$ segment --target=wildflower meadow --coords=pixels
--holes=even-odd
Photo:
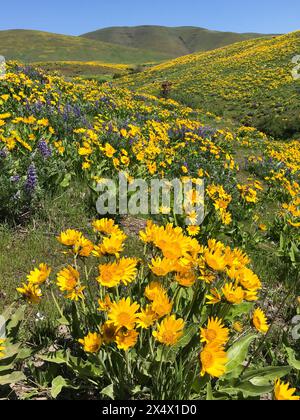
[[[70,77],[40,63],[30,64],[8,59],[5,76],[0,80],[0,274],[1,335],[0,346],[0,397],[9,399],[12,393],[18,399],[168,400],[300,400],[300,173],[299,120],[294,116],[298,98],[285,96],[298,81],[293,78],[291,56],[300,50],[299,32],[282,37],[247,41],[207,53],[199,53],[130,73],[127,65],[107,65],[117,76],[106,81],[95,77]],[[150,184],[157,181],[168,199],[156,200],[154,212]],[[114,192],[123,195],[123,206],[119,198],[102,214],[98,203],[109,203]],[[177,212],[173,179],[178,181],[178,197],[183,200],[183,211]],[[243,75],[237,79],[235,72],[224,78],[228,68]],[[125,193],[120,190],[120,173],[126,186]],[[276,75],[274,80],[267,71],[266,62]],[[80,62],[60,62],[68,68]],[[205,75],[195,77],[200,65]],[[252,68],[252,54],[256,54],[256,67]],[[90,62],[85,64],[97,69],[97,63]],[[143,180],[144,190],[140,189],[138,180]],[[167,90],[162,86],[164,81],[169,81]]]

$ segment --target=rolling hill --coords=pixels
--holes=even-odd
[[[142,50],[134,48],[87,39],[80,37],[60,35],[46,32],[26,30],[8,30],[6,31],[0,31],[0,55],[5,56],[7,60],[11,59],[25,62],[48,61],[99,61],[109,63],[122,63],[126,64],[133,63],[142,63],[162,60],[167,59],[169,55],[155,52]]]
[[[292,76],[292,70],[295,66],[292,61],[293,57],[300,54],[300,31],[286,35],[246,41],[212,51],[180,57],[149,69],[143,73],[121,79],[121,84],[139,91],[159,95],[161,91],[161,85],[165,81],[172,83],[170,90],[170,97],[192,106],[200,107],[215,114],[235,119],[241,123],[255,126],[265,132],[279,138],[287,138],[300,134],[300,80],[295,80]]]
[[[260,34],[252,33],[238,34],[238,33],[215,31],[194,27],[174,27],[152,26],[139,26],[135,27],[114,27],[102,29],[82,35],[83,38],[105,42],[129,47],[140,48],[166,54],[171,58],[186,55],[195,52],[212,50],[224,46],[237,42],[265,36]]]

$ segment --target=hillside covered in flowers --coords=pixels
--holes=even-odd
[[[255,100],[260,107],[267,102],[265,97],[258,98],[261,87],[271,93],[267,103],[282,102],[283,113],[296,107],[296,97],[286,98],[287,89],[293,90],[290,74],[284,70],[285,58],[297,52],[299,32],[286,37],[249,42],[208,53],[176,60],[121,82],[131,88],[77,78],[71,81],[19,63],[9,63],[7,75],[0,85],[0,203],[1,231],[0,279],[1,303],[7,326],[7,337],[0,342],[0,391],[6,396],[13,391],[20,398],[79,398],[104,399],[256,399],[299,400],[299,341],[294,339],[292,319],[299,313],[300,215],[300,155],[298,139],[277,141],[253,127],[226,121],[214,114],[214,94],[229,107],[243,110]],[[120,171],[124,172],[129,186],[136,179],[180,179],[183,184],[192,179],[194,187],[188,199],[194,205],[198,200],[196,184],[203,181],[205,186],[204,221],[200,226],[193,211],[178,217],[172,207],[161,206],[158,215],[125,216],[118,213],[101,218],[96,211],[97,187],[106,178],[117,179]],[[158,76],[173,81],[172,92],[198,98],[202,110],[158,95],[159,82],[151,83]],[[275,67],[272,46],[279,42],[280,46]],[[242,77],[235,78],[231,66],[238,66]],[[255,52],[257,68],[253,64],[252,48]],[[261,73],[263,59],[267,72]],[[269,66],[276,78],[269,77]],[[200,69],[203,77],[197,80]],[[223,78],[227,67],[229,75]]]
[[[167,81],[171,84],[170,93],[172,98],[182,101],[191,106],[199,107],[218,115],[232,118],[243,124],[253,126],[275,137],[290,138],[295,135],[299,135],[300,129],[299,115],[298,111],[300,102],[299,81],[292,78],[292,71],[297,64],[292,61],[300,52],[300,31],[289,34],[271,38],[265,38],[237,43],[230,46],[207,52],[184,56],[156,66],[137,76],[122,78],[121,85],[126,86],[145,93],[160,94],[162,83]]]

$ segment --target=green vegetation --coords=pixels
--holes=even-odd
[[[61,35],[44,32],[28,30],[9,30],[7,31],[0,31],[0,54],[6,57],[7,60],[19,60],[24,62],[49,61],[99,61],[111,63],[140,63],[156,61],[167,59],[169,55],[160,53],[127,47],[100,42],[78,37]]]
[[[200,51],[206,51],[221,47],[238,42],[264,36],[263,34],[249,33],[241,34],[229,32],[214,31],[196,27],[174,27],[152,26],[140,26],[136,27],[114,27],[101,29],[81,36],[88,39],[112,43],[128,47],[140,48],[166,54],[171,58],[185,55]]]
[[[132,66],[98,62],[62,61],[56,61],[52,62],[43,62],[33,63],[31,64],[47,72],[56,72],[60,75],[69,78],[78,77],[90,79],[96,79],[99,81],[107,81],[111,80],[115,77],[122,76],[133,68]]]
[[[121,80],[122,85],[144,92],[160,95],[161,91],[161,85],[166,80],[172,84],[170,88],[170,96],[193,107],[200,107],[221,116],[226,116],[246,125],[251,125],[277,138],[290,138],[300,134],[300,125],[299,108],[300,104],[299,81],[292,79],[292,69],[296,66],[292,62],[292,58],[300,53],[300,32],[295,32],[287,35],[243,42],[209,52],[195,54],[179,58],[154,67],[139,75]]]
[[[300,183],[300,141],[276,141],[255,128],[239,124],[260,123],[271,132],[279,128],[278,137],[297,134],[298,97],[295,92],[298,83],[291,77],[292,57],[298,53],[300,32],[281,37],[243,42],[208,53],[195,54],[145,70],[143,66],[71,61],[39,62],[37,67],[8,62],[6,75],[0,86],[0,304],[6,323],[6,337],[0,340],[0,398],[45,399],[200,400],[299,400],[300,368],[299,342],[294,339],[292,319],[300,313]],[[131,181],[138,178],[150,182],[155,178],[181,179],[185,186],[185,214],[177,214],[173,200],[168,208],[162,202],[158,213],[123,217],[118,204],[105,219],[96,213],[97,186],[107,179],[118,180],[120,171],[125,172],[129,187],[125,196],[132,204],[138,192]],[[204,216],[200,227],[197,212],[192,210],[196,204],[203,204]],[[205,179],[205,201],[198,192],[199,178]],[[97,83],[100,77],[120,80],[114,83]],[[85,77],[69,80],[75,74]]]

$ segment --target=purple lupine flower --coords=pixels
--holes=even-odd
[[[52,152],[50,147],[48,146],[47,142],[43,139],[41,139],[38,144],[38,147],[39,151],[44,159],[49,159],[47,158],[51,157]]]
[[[18,175],[13,175],[15,176],[11,176],[10,181],[14,183],[18,182],[20,180],[20,176]]]
[[[32,195],[34,192],[37,185],[37,180],[38,180],[37,176],[37,172],[34,163],[32,163],[29,167],[27,173],[27,178],[25,184],[25,190],[28,194]]]

